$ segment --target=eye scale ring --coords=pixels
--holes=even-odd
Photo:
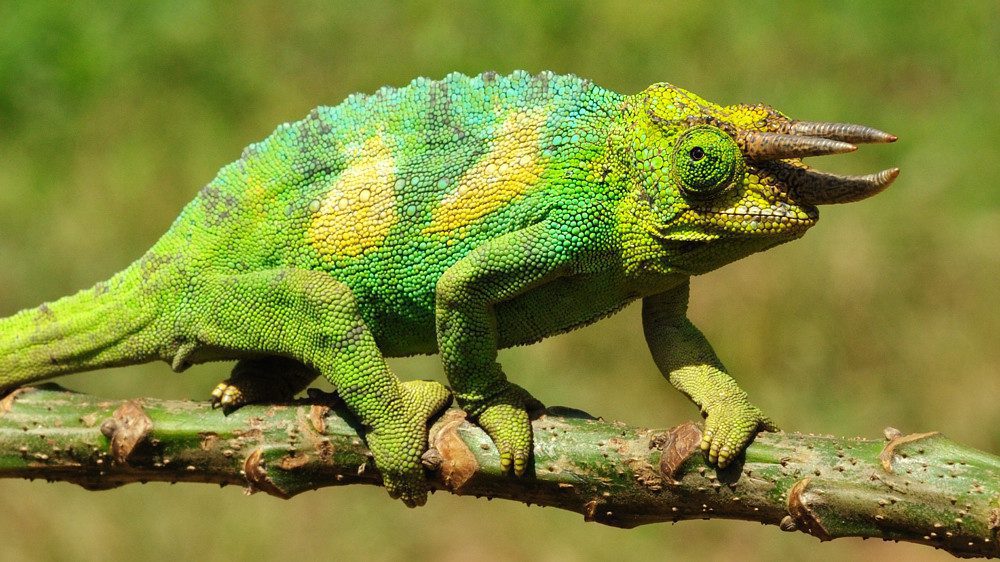
[[[734,184],[735,179],[745,166],[744,160],[737,142],[728,134],[717,127],[706,125],[700,125],[683,132],[677,139],[672,156],[672,177],[686,198],[703,200],[714,197],[725,191]]]

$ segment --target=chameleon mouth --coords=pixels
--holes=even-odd
[[[772,233],[804,231],[814,225],[818,219],[818,210],[810,206],[804,206],[797,210],[784,205],[773,208],[741,207],[735,209],[713,213],[721,220],[724,227],[751,233]]]
[[[896,136],[864,125],[799,121],[786,121],[779,126],[777,132],[743,131],[737,135],[737,142],[746,157],[759,162],[758,166],[767,171],[787,187],[789,196],[795,201],[807,205],[821,205],[853,202],[876,195],[888,187],[899,174],[899,168],[891,168],[872,174],[853,176],[841,175],[817,171],[803,165],[796,160],[806,157],[853,152],[859,143],[891,143],[897,140]]]

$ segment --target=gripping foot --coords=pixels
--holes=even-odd
[[[509,384],[504,391],[490,399],[487,406],[476,417],[477,424],[491,437],[499,452],[501,473],[508,473],[512,467],[515,476],[522,476],[526,470],[532,453],[532,431],[528,411],[543,408],[542,404],[535,399],[525,390],[515,384]]]
[[[402,500],[408,507],[416,507],[425,504],[429,488],[421,459],[428,446],[428,421],[451,403],[451,394],[443,385],[430,381],[408,381],[400,385],[403,402],[403,411],[367,433],[366,439],[382,476],[384,485],[390,496]]]
[[[246,404],[290,401],[319,375],[301,363],[281,356],[239,360],[234,368],[229,379],[221,382],[213,389],[211,396],[212,408],[221,408],[227,414]]]

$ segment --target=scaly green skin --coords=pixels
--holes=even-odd
[[[489,73],[471,78],[453,73],[438,83],[420,78],[404,88],[352,96],[337,107],[318,107],[305,120],[284,125],[219,172],[148,253],[120,274],[94,288],[0,321],[0,387],[7,388],[65,373],[163,359],[179,371],[198,361],[240,359],[232,377],[213,392],[215,402],[229,410],[249,402],[290,398],[319,374],[328,378],[367,429],[367,438],[390,493],[411,505],[423,504],[428,493],[419,459],[426,446],[426,422],[450,400],[448,391],[437,382],[398,382],[382,357],[440,352],[456,400],[493,438],[505,468],[523,474],[531,452],[530,394],[508,381],[496,360],[498,348],[528,343],[596,321],[641,298],[644,302],[644,327],[654,358],[666,377],[700,407],[708,419],[703,446],[712,462],[724,466],[748,444],[757,430],[772,427],[726,372],[703,337],[685,317],[689,277],[802,235],[818,218],[814,207],[794,203],[778,177],[743,157],[732,135],[739,130],[770,130],[787,119],[765,106],[718,106],[672,86],[657,83],[636,96],[622,96],[575,77],[518,72],[506,77]]]

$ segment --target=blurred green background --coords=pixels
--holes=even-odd
[[[959,441],[1000,453],[1000,288],[1000,109],[1000,4],[920,2],[770,3],[608,2],[210,3],[190,1],[141,4],[0,3],[0,314],[5,315],[90,285],[126,265],[153,243],[202,184],[280,122],[300,119],[316,104],[336,104],[348,94],[458,71],[474,74],[486,69],[572,72],[628,94],[657,81],[671,81],[716,102],[764,101],[797,118],[864,122],[900,135],[900,142],[821,162],[827,170],[859,174],[898,164],[903,174],[888,192],[864,203],[830,208],[806,238],[695,280],[691,314],[753,399],[787,430],[876,437],[887,424],[909,431],[940,430]],[[94,493],[70,485],[2,480],[0,487],[0,558],[13,560],[309,558],[449,560],[487,559],[588,560],[687,557],[705,560],[896,558],[933,561],[947,556],[924,547],[845,539],[821,545],[813,538],[744,522],[702,521],[620,530],[584,523],[578,514],[437,494],[424,509],[408,510],[375,488],[325,489],[287,501],[208,486],[155,484]],[[660,378],[643,343],[637,307],[596,326],[501,355],[511,377],[547,403],[569,405],[628,423],[663,427],[696,417],[697,410]],[[163,364],[67,377],[63,385],[111,397],[203,398],[229,367],[209,364],[176,376]],[[402,377],[442,376],[436,357],[394,361]]]

